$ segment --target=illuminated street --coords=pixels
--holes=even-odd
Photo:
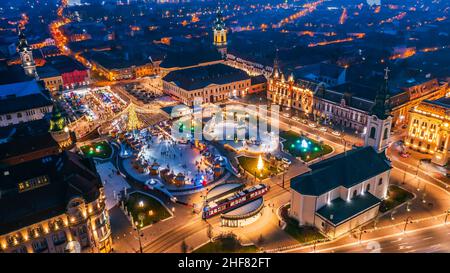
[[[279,253],[450,253],[450,87],[450,5],[444,0],[367,1],[333,0],[292,1],[278,0],[220,1],[67,0],[21,1],[6,0],[0,9],[0,253],[258,253],[269,256]]]

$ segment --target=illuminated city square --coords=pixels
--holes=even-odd
[[[450,253],[450,23],[450,4],[443,0],[388,0],[374,1],[328,0],[3,0],[0,4],[0,254],[7,253],[175,253],[179,255],[145,256],[146,266],[152,270],[154,264],[197,272],[218,270],[213,254],[236,253],[236,259],[248,259],[242,253],[258,253],[256,270],[277,269],[273,264],[264,265],[266,256],[282,264],[302,264],[302,255],[272,255],[278,253]],[[352,264],[353,258],[341,256],[341,264]],[[410,259],[406,264],[423,263],[423,259]],[[187,253],[209,253],[211,259]],[[406,265],[400,259],[391,264]]]

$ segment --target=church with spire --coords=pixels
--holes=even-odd
[[[19,41],[17,46],[17,50],[19,54],[21,60],[21,64],[23,68],[26,75],[28,76],[37,78],[36,65],[33,57],[32,50],[29,46],[25,35],[22,29],[19,26],[18,31],[18,35]]]
[[[214,46],[216,46],[217,50],[221,53],[222,57],[225,57],[227,53],[227,30],[224,21],[221,9],[218,7],[216,14],[216,19],[214,20],[213,27],[213,38],[214,38],[213,42]]]
[[[388,74],[390,70],[386,68],[383,82],[375,98],[375,101],[369,113],[369,116],[367,122],[367,129],[365,137],[365,146],[372,146],[376,151],[380,153],[384,151],[388,146],[390,133],[392,124],[392,117],[390,113],[389,95],[388,78]]]

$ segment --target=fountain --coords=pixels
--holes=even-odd
[[[306,148],[304,149],[308,148],[308,144],[306,140],[304,138],[301,142],[301,148]]]

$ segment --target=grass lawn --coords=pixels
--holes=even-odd
[[[389,198],[385,200],[383,200],[380,206],[380,210],[381,212],[385,212],[390,210],[395,207],[413,198],[415,196],[410,192],[405,190],[395,185],[390,185],[388,190],[388,194]]]
[[[257,247],[253,245],[247,246],[242,246],[236,238],[232,236],[224,237],[218,239],[213,242],[210,242],[197,249],[192,253],[254,253],[258,251]]]
[[[255,176],[255,171],[257,168],[258,158],[247,157],[245,156],[240,156],[239,158],[238,156],[238,161],[241,166],[252,175]],[[271,174],[275,175],[279,173],[279,171],[273,167],[269,167],[269,163],[265,160],[263,159],[264,163],[264,167],[262,171],[256,171],[256,174],[257,178],[262,180],[268,178]]]
[[[137,221],[144,227],[148,225],[152,224],[165,219],[171,216],[170,212],[160,203],[152,197],[137,192],[131,194],[125,204],[127,211],[129,211],[133,217],[133,221]]]
[[[282,217],[287,224],[284,230],[288,234],[301,243],[312,242],[316,240],[322,240],[326,238],[314,227],[306,226],[299,226],[296,220],[288,216],[289,205],[282,209],[281,214]]]
[[[292,131],[281,131],[280,137],[286,140],[283,142],[284,150],[296,157],[300,157],[305,162],[309,161],[332,152],[332,147],[326,144],[322,144],[314,140],[299,135],[299,134]]]
[[[95,157],[103,159],[106,159],[110,157],[112,153],[112,149],[109,143],[105,141],[100,141],[102,142],[92,143],[93,144],[83,146],[80,148],[85,157]]]

